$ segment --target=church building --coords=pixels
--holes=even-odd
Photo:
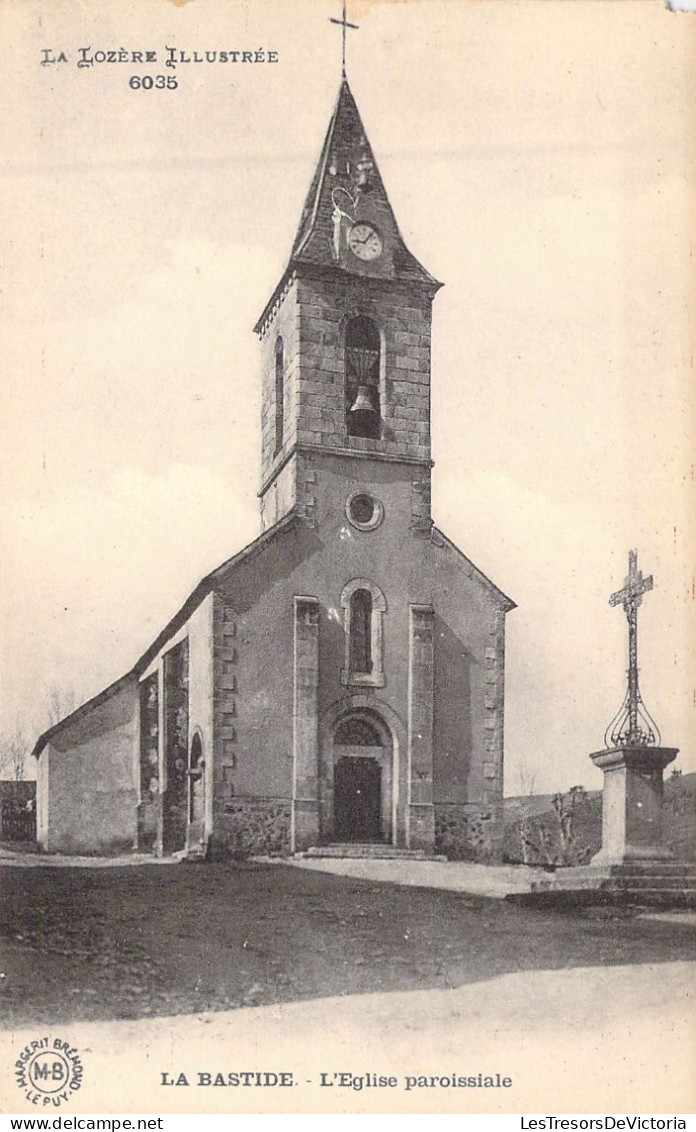
[[[416,850],[462,859],[500,860],[502,839],[505,614],[515,606],[433,523],[431,512],[431,308],[440,285],[406,248],[345,75],[287,265],[257,322],[262,368],[260,536],[202,580],[130,672],[42,735],[36,745],[38,842],[49,852],[110,853],[134,848],[161,854],[288,854],[317,847],[339,853],[364,842],[388,852]]]

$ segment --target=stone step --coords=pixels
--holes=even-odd
[[[415,850],[374,843],[337,843],[321,846],[315,846],[294,855],[301,858],[343,858],[366,859],[410,860],[427,860],[446,861],[446,857],[428,853],[423,850]]]
[[[678,862],[674,863],[652,862],[632,862],[618,865],[597,865],[577,866],[570,869],[559,869],[553,874],[559,879],[565,874],[574,878],[588,876],[657,878],[696,879],[696,863]]]
[[[696,898],[696,886],[667,886],[635,887],[624,885],[615,885],[604,883],[593,884],[589,883],[579,884],[575,886],[550,886],[546,887],[533,883],[531,887],[531,893],[543,895],[557,893],[593,893],[631,897],[638,901],[658,893],[669,897],[678,896],[683,896],[691,899]]]
[[[535,886],[530,892],[505,896],[506,901],[527,907],[550,908],[571,908],[577,905],[598,905],[623,907],[644,906],[670,908],[696,908],[696,887],[660,887],[637,889],[629,889],[622,887],[600,887],[587,884],[581,887],[556,887],[540,888]]]
[[[198,862],[202,862],[206,860],[206,852],[204,847],[200,845],[196,845],[177,851],[172,854],[173,858],[185,863]]]
[[[667,876],[661,877],[625,874],[610,876],[587,876],[568,878],[560,877],[556,880],[534,880],[531,884],[532,890],[544,891],[556,888],[566,889],[581,888],[592,888],[622,891],[636,891],[656,889],[675,890],[696,890],[696,876],[688,877]]]
[[[596,904],[609,906],[696,907],[696,863],[670,860],[647,860],[643,861],[630,861],[620,864],[592,864],[556,870],[554,873],[532,880],[529,893],[521,895],[519,902],[531,907],[550,908],[568,908],[576,904],[581,905]]]

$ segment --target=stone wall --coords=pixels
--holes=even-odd
[[[263,854],[281,855],[290,853],[291,795],[289,774],[291,759],[285,768],[288,786],[288,798],[262,796],[258,784],[263,781],[265,768],[273,763],[276,749],[260,725],[263,720],[274,723],[279,704],[262,694],[260,703],[256,699],[260,683],[254,665],[274,672],[279,657],[270,665],[265,643],[273,638],[263,634],[264,647],[260,650],[250,647],[252,642],[247,621],[222,592],[216,595],[213,610],[214,745],[212,832],[208,839],[208,855],[215,859]],[[291,751],[291,734],[288,730],[288,747]]]
[[[263,377],[262,412],[263,418],[261,511],[265,530],[297,504],[301,515],[312,518],[311,470],[292,450],[316,450],[376,454],[395,461],[400,458],[422,466],[413,471],[413,527],[427,533],[430,528],[430,353],[431,295],[428,289],[403,283],[384,288],[378,281],[356,277],[349,279],[310,275],[289,279],[262,329]],[[358,313],[370,317],[379,328],[382,344],[380,383],[381,438],[348,436],[345,417],[345,330],[348,319]],[[284,436],[280,450],[275,449],[275,349],[279,337],[283,339],[285,367]]]
[[[279,296],[267,321],[262,343],[262,419],[261,426],[262,483],[266,483],[271,475],[283,463],[296,440],[297,420],[295,409],[297,395],[299,330],[296,283],[292,277]],[[279,337],[283,342],[284,364],[284,424],[283,443],[276,452],[276,419],[275,386],[276,346]]]
[[[213,681],[214,693],[212,774],[213,778],[212,823],[213,834],[217,833],[218,827],[235,795],[235,782],[238,763],[238,741],[239,715],[238,711],[239,675],[239,647],[238,620],[235,610],[219,595],[215,595],[213,610]]]
[[[473,804],[451,804],[441,803],[435,805],[435,852],[446,856],[451,860],[464,860],[482,863],[492,863],[500,861],[502,837],[502,822],[497,818],[495,808]]]
[[[525,860],[522,838],[523,829],[528,840],[540,848],[545,840],[549,851],[536,852],[528,848],[525,854],[529,863],[547,864],[560,853],[558,823],[553,807],[552,795],[533,795],[505,799],[504,814],[504,860],[517,863]],[[663,820],[663,844],[679,858],[685,860],[696,860],[696,774],[667,776],[664,785]],[[600,850],[602,838],[602,791],[586,791],[578,796],[573,816],[574,863],[582,863]]]
[[[145,851],[153,850],[157,839],[160,791],[160,733],[159,672],[155,671],[139,685],[140,717],[139,729],[140,733],[139,768],[140,787],[137,820],[137,844],[139,849]]]
[[[686,775],[669,776],[665,782],[663,809],[663,843],[668,846],[677,857],[687,860],[696,860],[696,772]]]
[[[44,748],[39,758],[39,772],[37,778],[37,839],[44,850],[49,852],[107,854],[132,849],[137,842],[137,774],[139,737],[137,682],[133,679],[122,684],[117,690],[70,721]]]
[[[415,457],[428,460],[430,456],[430,336],[431,298],[416,287],[392,286],[387,290],[378,282],[356,279],[350,287],[343,279],[300,280],[300,346],[299,419],[298,438],[300,442],[355,448],[363,451]],[[382,438],[377,440],[346,436],[344,387],[345,353],[344,339],[346,319],[358,312],[375,321],[382,334],[382,365],[381,386]]]
[[[233,798],[225,802],[215,821],[215,831],[209,842],[209,856],[213,859],[244,857],[252,855],[286,855],[290,853],[291,804],[289,799]]]

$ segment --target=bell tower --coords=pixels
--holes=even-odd
[[[264,531],[292,511],[310,525],[322,519],[321,470],[325,465],[355,484],[368,484],[380,465],[389,464],[412,484],[411,505],[400,518],[416,533],[430,532],[430,356],[432,299],[441,285],[410,253],[402,238],[345,72],[318,164],[303,209],[289,262],[255,328],[261,340],[263,358],[261,516]]]

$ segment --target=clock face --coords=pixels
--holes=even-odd
[[[382,253],[382,240],[378,233],[371,225],[364,223],[357,223],[350,230],[347,238],[348,246],[355,256],[362,260],[367,261],[376,259]]]

